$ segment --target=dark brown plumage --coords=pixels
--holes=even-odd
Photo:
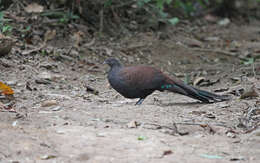
[[[187,85],[182,81],[174,78],[171,78],[164,74],[159,70],[155,68],[148,66],[144,66],[142,65],[138,66],[124,67],[117,59],[111,58],[105,61],[110,67],[108,74],[108,80],[110,84],[116,91],[122,95],[127,98],[140,98],[135,105],[140,105],[148,95],[152,94],[156,90],[157,90],[162,92],[166,90],[190,97],[194,99],[197,99],[203,102],[208,103],[212,102],[228,100],[230,98],[227,96],[223,96],[211,93],[206,91],[200,90],[191,86]]]

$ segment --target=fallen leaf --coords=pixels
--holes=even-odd
[[[206,112],[204,111],[193,111],[189,113],[192,113],[190,114],[201,116],[199,115],[206,114]]]
[[[215,92],[224,92],[229,90],[229,88],[218,88],[213,91]]]
[[[208,14],[204,16],[204,19],[209,22],[213,23],[217,22],[218,18],[216,16],[209,14]]]
[[[28,13],[39,13],[43,12],[44,7],[36,3],[31,3],[33,4],[29,4],[29,5],[25,7],[25,11]]]
[[[240,97],[240,99],[243,99],[251,97],[259,97],[258,93],[256,91],[254,86],[253,86],[248,90],[244,91]]]
[[[132,121],[130,121],[127,125],[128,128],[137,128],[138,123],[134,120]]]
[[[0,110],[5,109],[5,105],[4,104],[0,102]]]
[[[142,140],[140,141],[145,140],[148,138],[145,136],[140,136],[139,135],[138,140]]]
[[[94,95],[98,95],[99,93],[99,91],[87,85],[85,85],[86,91],[94,94]]]
[[[12,49],[13,45],[13,41],[10,39],[0,39],[0,57],[3,56],[8,55]]]
[[[215,115],[214,115],[210,113],[206,114],[205,113],[205,117],[212,119],[215,119],[216,118]]]
[[[13,95],[14,93],[14,92],[11,87],[8,86],[1,82],[0,83],[0,93],[6,95]]]
[[[184,44],[189,46],[190,47],[202,47],[203,45],[204,44],[200,41],[194,38],[191,38],[183,37],[181,42]]]
[[[193,83],[194,86],[196,86],[200,84],[201,83],[206,80],[205,77],[199,77],[195,79]]]
[[[56,30],[48,30],[44,35],[44,41],[45,43],[50,40],[53,40],[56,35]]]
[[[72,40],[74,41],[74,47],[77,47],[78,48],[83,39],[84,33],[80,31],[77,31],[79,32],[75,32],[72,36]]]
[[[16,110],[11,106],[13,106],[12,103],[7,104],[7,105],[0,102],[0,111],[7,112],[12,112],[16,113]]]
[[[226,18],[223,19],[219,21],[218,20],[218,25],[222,26],[226,26],[231,22],[230,19]]]
[[[172,150],[166,150],[165,152],[164,150],[162,156],[169,155],[173,153]]]
[[[237,138],[236,137],[235,133],[231,132],[228,132],[226,133],[227,137],[233,138]]]

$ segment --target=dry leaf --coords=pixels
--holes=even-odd
[[[29,4],[26,8],[25,6],[25,11],[28,13],[39,13],[43,12],[44,7],[36,3],[31,3],[33,4]]]
[[[79,46],[83,39],[84,33],[80,31],[76,32],[75,32],[72,37],[72,39],[74,42],[74,47],[79,47]]]
[[[138,124],[135,120],[131,120],[133,121],[130,121],[127,125],[128,128],[137,128]]]
[[[250,97],[259,97],[258,93],[256,91],[254,86],[253,86],[248,90],[247,90],[244,92],[243,93],[240,97],[240,99],[244,99]]]
[[[5,105],[1,102],[0,103],[0,110],[1,110],[5,109]]]
[[[12,106],[13,104],[12,103],[8,104],[7,105],[0,102],[0,111],[3,112],[12,112],[16,113],[16,111]]]
[[[7,55],[11,51],[13,44],[12,40],[10,39],[0,39],[0,57],[3,56]]]
[[[196,86],[200,84],[202,82],[206,80],[204,77],[199,77],[195,79],[193,83],[194,86]]]
[[[173,154],[172,150],[167,150],[163,151],[162,157],[168,155]]]
[[[45,43],[50,40],[54,39],[54,38],[56,35],[56,30],[48,30],[44,35],[44,41]]]
[[[1,82],[0,83],[0,93],[6,95],[13,95],[14,93],[14,92],[11,87],[8,86]]]

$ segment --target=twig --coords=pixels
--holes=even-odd
[[[68,55],[70,55],[71,49],[72,51],[73,46],[71,46],[68,51],[67,54]]]
[[[252,68],[254,76],[254,78],[256,78],[255,65],[253,61],[252,66]]]
[[[88,47],[92,46],[95,42],[95,37],[93,37],[93,39],[88,43],[86,43],[82,46],[84,47]]]
[[[223,127],[230,128],[230,127],[223,124],[214,124],[200,123],[192,123],[186,122],[188,123],[184,122],[179,122],[181,123],[177,123],[175,124],[182,125],[196,125],[203,126],[208,125],[219,126]]]
[[[94,93],[92,94],[98,95],[99,93],[99,91],[87,85],[85,85],[86,91],[89,92]]]
[[[104,20],[104,14],[103,7],[100,11],[99,16],[100,14],[100,23],[99,30],[99,34],[102,34],[103,30]]]
[[[37,48],[30,50],[22,52],[23,55],[27,55],[33,52],[39,51],[45,47],[46,46],[45,42],[44,44]]]
[[[130,1],[128,1],[125,3],[120,4],[112,6],[115,8],[120,8],[125,6],[129,6],[136,3],[136,1],[134,0]]]
[[[250,133],[258,128],[260,125],[257,125],[253,127],[254,128],[249,129],[244,132],[245,134]]]
[[[196,48],[190,48],[190,49],[203,52],[210,52],[219,53],[220,54],[229,56],[234,57],[238,57],[240,59],[244,59],[244,58],[238,55],[235,54],[237,53],[233,53],[221,50],[208,49]]]

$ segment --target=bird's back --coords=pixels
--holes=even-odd
[[[123,67],[115,71],[112,70],[109,74],[108,78],[110,83],[113,88],[119,92],[119,93],[128,98],[142,98],[147,96],[156,90],[160,89],[160,87],[163,83],[165,79],[165,77],[160,70],[157,69],[149,66],[145,66],[141,65],[139,66]]]

